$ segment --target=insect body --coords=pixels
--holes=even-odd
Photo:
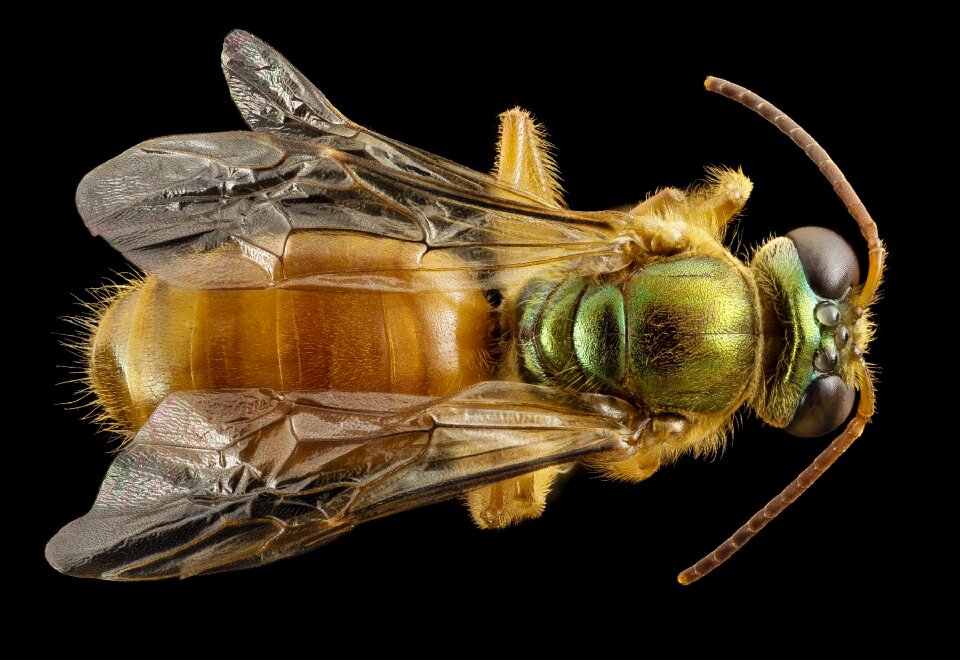
[[[707,184],[686,192],[664,189],[628,211],[576,212],[565,209],[538,126],[520,109],[503,114],[496,175],[486,176],[366,130],[345,119],[303,76],[265,43],[236,31],[224,43],[223,66],[233,97],[253,132],[176,136],[145,141],[87,175],[76,198],[86,224],[148,274],[105,306],[89,339],[89,382],[107,418],[131,437],[111,467],[92,511],[63,529],[46,548],[49,562],[67,574],[112,579],[151,579],[249,567],[303,552],[369,519],[462,494],[478,526],[502,527],[540,514],[556,472],[571,461],[583,461],[612,476],[639,481],[683,453],[711,453],[723,443],[733,413],[747,403],[766,421],[803,437],[827,434],[846,420],[861,389],[859,412],[829,452],[843,451],[872,413],[872,385],[862,355],[871,335],[866,310],[877,288],[883,253],[869,216],[858,217],[871,250],[871,272],[862,286],[852,248],[827,229],[805,228],[766,243],[746,266],[721,244],[725,227],[745,203],[753,185],[741,172],[713,170]],[[728,544],[684,575],[688,582],[727,558]],[[804,473],[797,489],[817,478]]]

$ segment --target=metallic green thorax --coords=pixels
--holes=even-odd
[[[714,258],[696,257],[662,261],[645,267],[623,280],[604,282],[574,276],[560,282],[539,282],[529,286],[520,300],[518,344],[521,368],[530,379],[574,388],[633,397],[652,409],[704,412],[717,411],[739,402],[753,375],[759,335],[752,291],[740,272],[727,263]]]

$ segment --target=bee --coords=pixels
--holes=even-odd
[[[885,253],[875,224],[839,170],[812,138],[773,106],[733,83],[708,77],[706,88],[739,101],[780,127],[817,163],[859,225],[869,251],[869,271],[862,282],[853,248],[831,230],[807,226],[764,243],[745,264],[723,244],[725,228],[745,205],[753,185],[740,170],[711,169],[706,183],[687,190],[663,189],[628,209],[581,213],[566,208],[542,129],[521,109],[502,114],[495,172],[488,176],[362,128],[342,115],[306,78],[268,44],[237,30],[226,37],[221,61],[231,94],[251,131],[159,137],[136,146],[86,175],[77,193],[77,206],[90,232],[105,239],[146,275],[102,304],[86,344],[86,377],[106,422],[126,435],[90,512],[62,529],[47,545],[47,560],[65,574],[116,580],[159,579],[246,568],[296,555],[337,538],[360,523],[460,495],[478,527],[503,528],[540,515],[557,476],[578,461],[614,478],[639,482],[682,455],[710,455],[723,447],[737,411],[747,406],[766,422],[801,437],[825,436],[851,418],[836,440],[793,483],[721,546],[678,577],[686,585],[716,568],[814,482],[861,433],[874,412],[873,380],[864,356],[873,332],[868,310],[878,291]]]

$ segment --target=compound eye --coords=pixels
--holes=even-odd
[[[839,376],[830,375],[816,379],[809,384],[793,419],[785,430],[796,437],[816,437],[824,435],[836,429],[850,416],[855,400],[855,390],[843,382]]]
[[[836,300],[842,298],[852,286],[860,281],[860,271],[856,255],[848,243],[838,234],[825,228],[811,226],[796,229],[786,234],[794,243],[811,288],[822,297]]]

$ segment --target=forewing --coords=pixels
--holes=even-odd
[[[623,233],[627,216],[614,212],[595,214],[561,211],[489,195],[478,186],[443,181],[395,158],[389,145],[376,146],[346,138],[328,136],[308,142],[286,140],[266,133],[232,132],[165,137],[143,142],[86,175],[77,192],[77,206],[92,234],[104,237],[138,267],[175,285],[190,288],[344,287],[383,290],[434,290],[463,285],[464,279],[447,277],[451,270],[475,273],[470,287],[501,287],[529,276],[530,272],[554,265],[568,272],[578,268],[604,273],[622,268],[627,260],[617,236]],[[327,268],[313,256],[326,237],[347,232],[392,239],[404,256],[379,269],[366,262]]]
[[[345,532],[361,522],[446,498],[472,488],[545,466],[603,452],[622,459],[631,453],[638,422],[633,410],[618,399],[596,395],[564,395],[546,387],[488,381],[448,398],[330,391],[279,395],[269,390],[192,391],[170,394],[112,464],[91,512],[64,527],[47,546],[48,561],[59,570],[75,576],[122,580],[155,579],[250,567],[304,552]]]
[[[222,62],[232,94],[247,123],[258,132],[175,136],[146,141],[87,174],[77,193],[77,205],[91,233],[103,236],[138,267],[171,283],[188,288],[342,287],[382,290],[420,290],[503,287],[553,265],[564,271],[613,272],[628,263],[621,242],[630,217],[620,212],[582,213],[545,208],[537,199],[475,171],[369,131],[345,119],[310,82],[275,51],[251,35],[237,31],[226,37]],[[399,241],[402,258],[375,269],[366,260],[352,267],[325,268],[311,258],[327,234],[352,232]],[[474,279],[448,276],[451,271],[469,271]]]

